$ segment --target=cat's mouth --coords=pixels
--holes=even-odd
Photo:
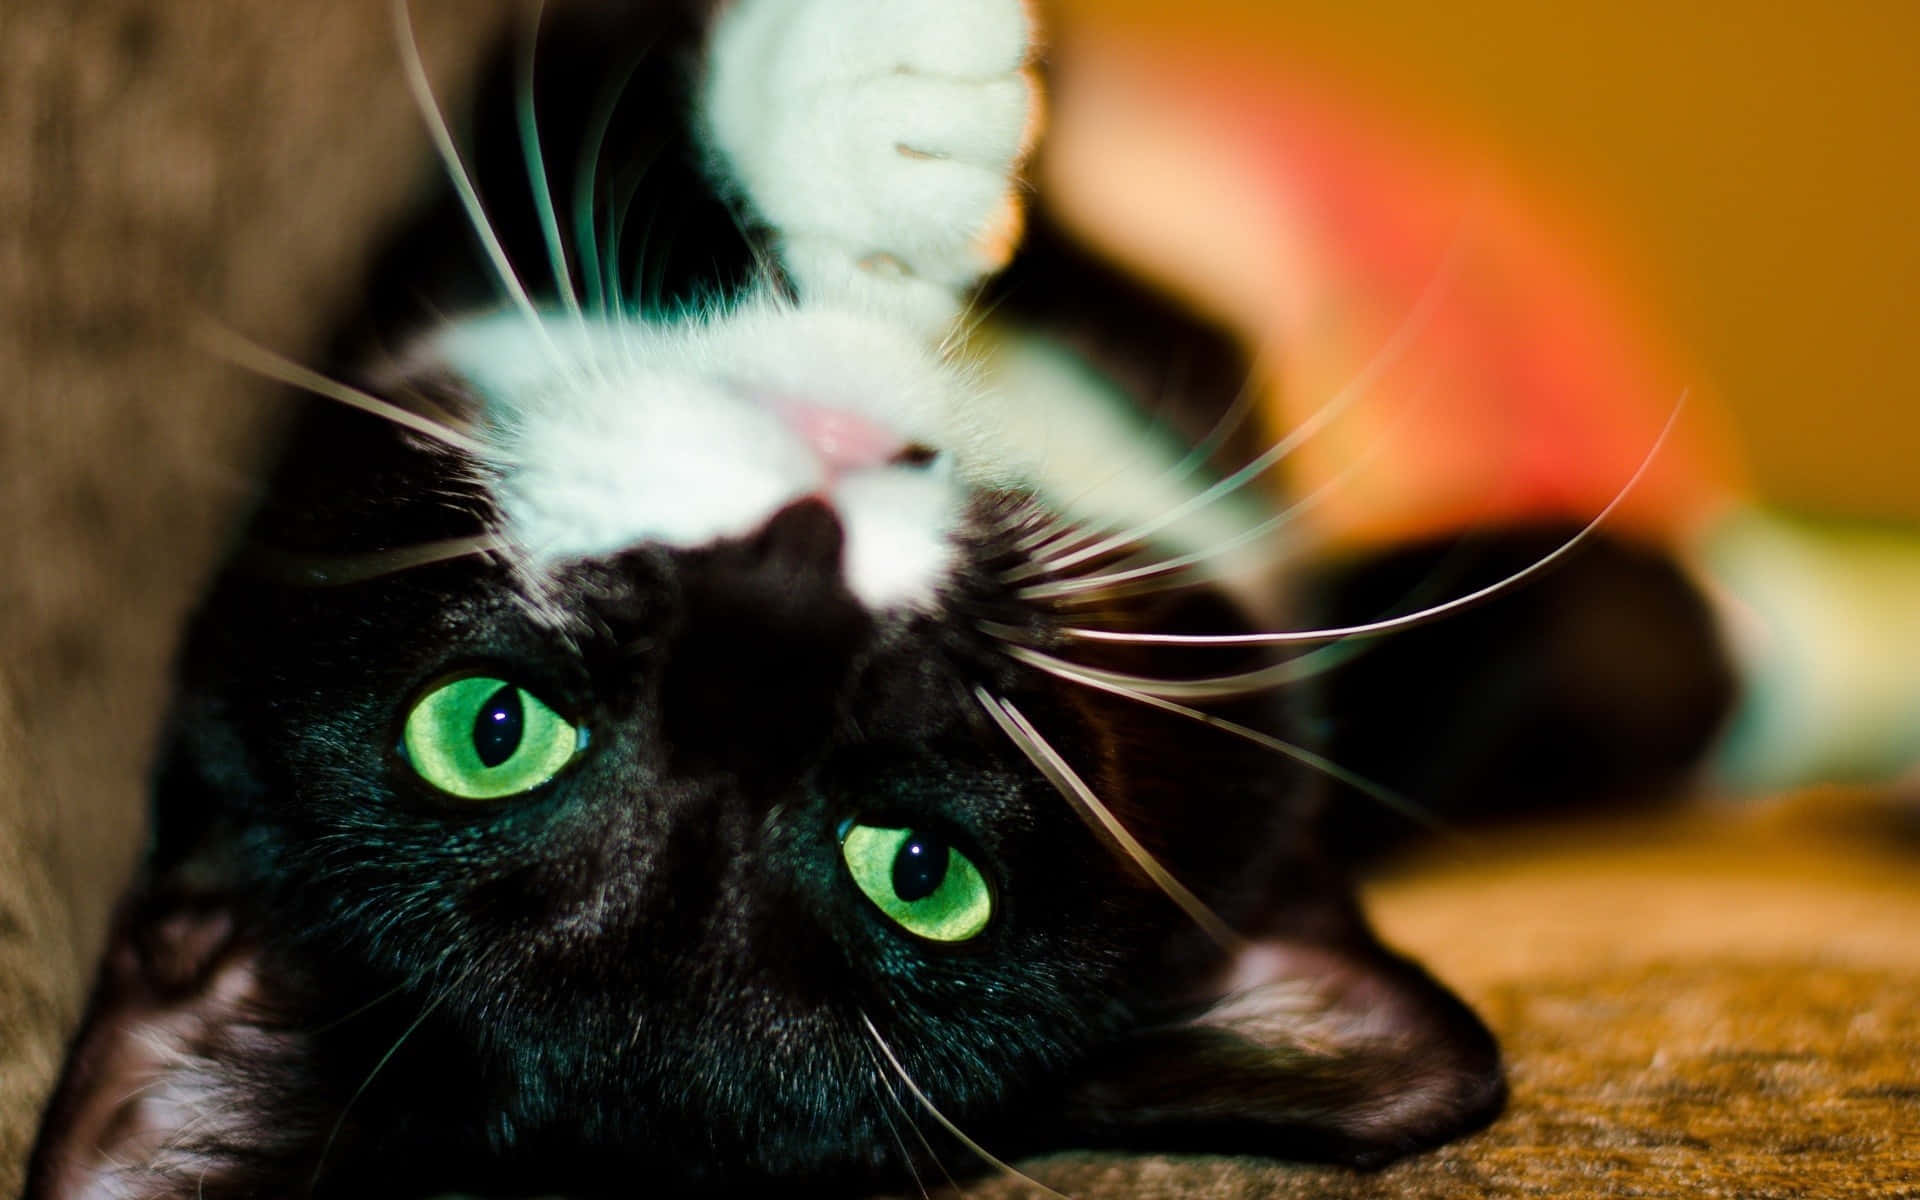
[[[651,545],[689,551],[758,535],[780,512],[801,500],[820,500],[846,532],[840,571],[849,590],[871,611],[933,606],[956,566],[955,538],[971,491],[950,454],[931,450],[964,387],[920,348],[847,314],[746,310],[725,322],[659,327],[487,320],[456,325],[436,343],[442,361],[476,393],[483,476],[503,519],[501,532],[536,572]]]
[[[847,409],[835,407],[803,397],[777,393],[763,397],[761,402],[812,450],[827,475],[830,485],[848,472],[898,464],[911,445],[905,437],[880,422]]]

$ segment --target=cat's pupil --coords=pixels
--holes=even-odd
[[[891,882],[898,899],[910,902],[926,898],[935,892],[947,876],[950,856],[948,843],[938,835],[916,831],[901,846],[894,860],[891,873]]]
[[[523,735],[524,715],[518,687],[508,684],[496,691],[481,707],[476,716],[473,732],[473,745],[480,762],[488,768],[496,767],[507,761],[519,747]]]

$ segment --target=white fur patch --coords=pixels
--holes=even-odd
[[[1022,71],[1034,30],[1022,0],[734,0],[714,34],[702,102],[710,136],[757,210],[779,230],[782,258],[803,299],[858,307],[936,334],[952,320],[965,291],[1002,263],[1005,250],[994,235],[1016,210],[1013,173],[1030,138],[1037,101]]]
[[[953,537],[967,493],[949,457],[925,465],[839,462],[793,412],[841,414],[903,442],[946,449],[971,396],[963,378],[928,348],[948,336],[965,294],[1010,250],[1016,166],[1030,141],[1035,98],[1024,68],[1034,30],[1022,0],[731,0],[712,37],[701,101],[707,135],[754,207],[776,229],[783,264],[801,299],[797,308],[761,299],[727,313],[657,325],[628,320],[501,315],[456,322],[430,349],[481,395],[485,467],[509,537],[536,569],[652,543],[685,549],[751,534],[788,503],[817,494],[837,510],[847,537],[843,563],[849,588],[873,609],[930,604],[952,570]]]
[[[806,496],[822,496],[835,508],[846,532],[845,569],[849,588],[872,609],[930,604],[952,568],[952,538],[966,495],[948,460],[836,470],[779,409],[790,401],[840,411],[896,433],[901,441],[941,447],[953,413],[967,407],[970,393],[961,378],[906,332],[868,316],[760,302],[722,316],[664,325],[550,315],[536,325],[512,313],[460,321],[438,335],[434,355],[468,382],[483,400],[478,433],[489,449],[484,463],[508,538],[537,570],[647,544],[692,548],[753,533],[783,507]]]

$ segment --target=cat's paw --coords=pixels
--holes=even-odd
[[[805,299],[858,299],[880,304],[945,307],[1009,257],[1020,232],[1018,168],[1034,142],[1040,101],[1028,65],[1036,28],[1024,0],[735,0],[721,19],[710,50],[704,102],[708,130],[752,206],[777,232],[784,264]]]

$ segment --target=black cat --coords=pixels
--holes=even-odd
[[[572,5],[504,54],[467,137],[474,204],[451,191],[393,241],[334,357],[350,403],[307,413],[247,537],[193,622],[155,795],[155,830],[33,1162],[29,1196],[852,1193],[975,1161],[939,1118],[1001,1156],[1065,1145],[1181,1148],[1374,1164],[1477,1128],[1502,1102],[1499,1055],[1483,1024],[1417,966],[1380,946],[1354,904],[1316,775],[1272,747],[1304,737],[1293,689],[1229,688],[1203,704],[1212,729],[1141,682],[1258,670],[1270,655],[1077,640],[1067,630],[1236,633],[1253,627],[1216,588],[1110,589],[1092,607],[1033,599],[1034,583],[1092,575],[1140,546],[1035,493],[1010,455],[966,421],[993,380],[962,364],[947,335],[983,285],[1001,323],[1073,352],[1137,395],[1159,394],[1179,364],[1178,420],[1201,430],[1231,403],[1245,372],[1229,341],[1089,259],[1037,219],[1011,263],[1013,174],[1030,141],[1029,19],[1015,0],[736,0],[715,23],[695,4]],[[1383,604],[1357,577],[1323,588],[1330,611]]]

